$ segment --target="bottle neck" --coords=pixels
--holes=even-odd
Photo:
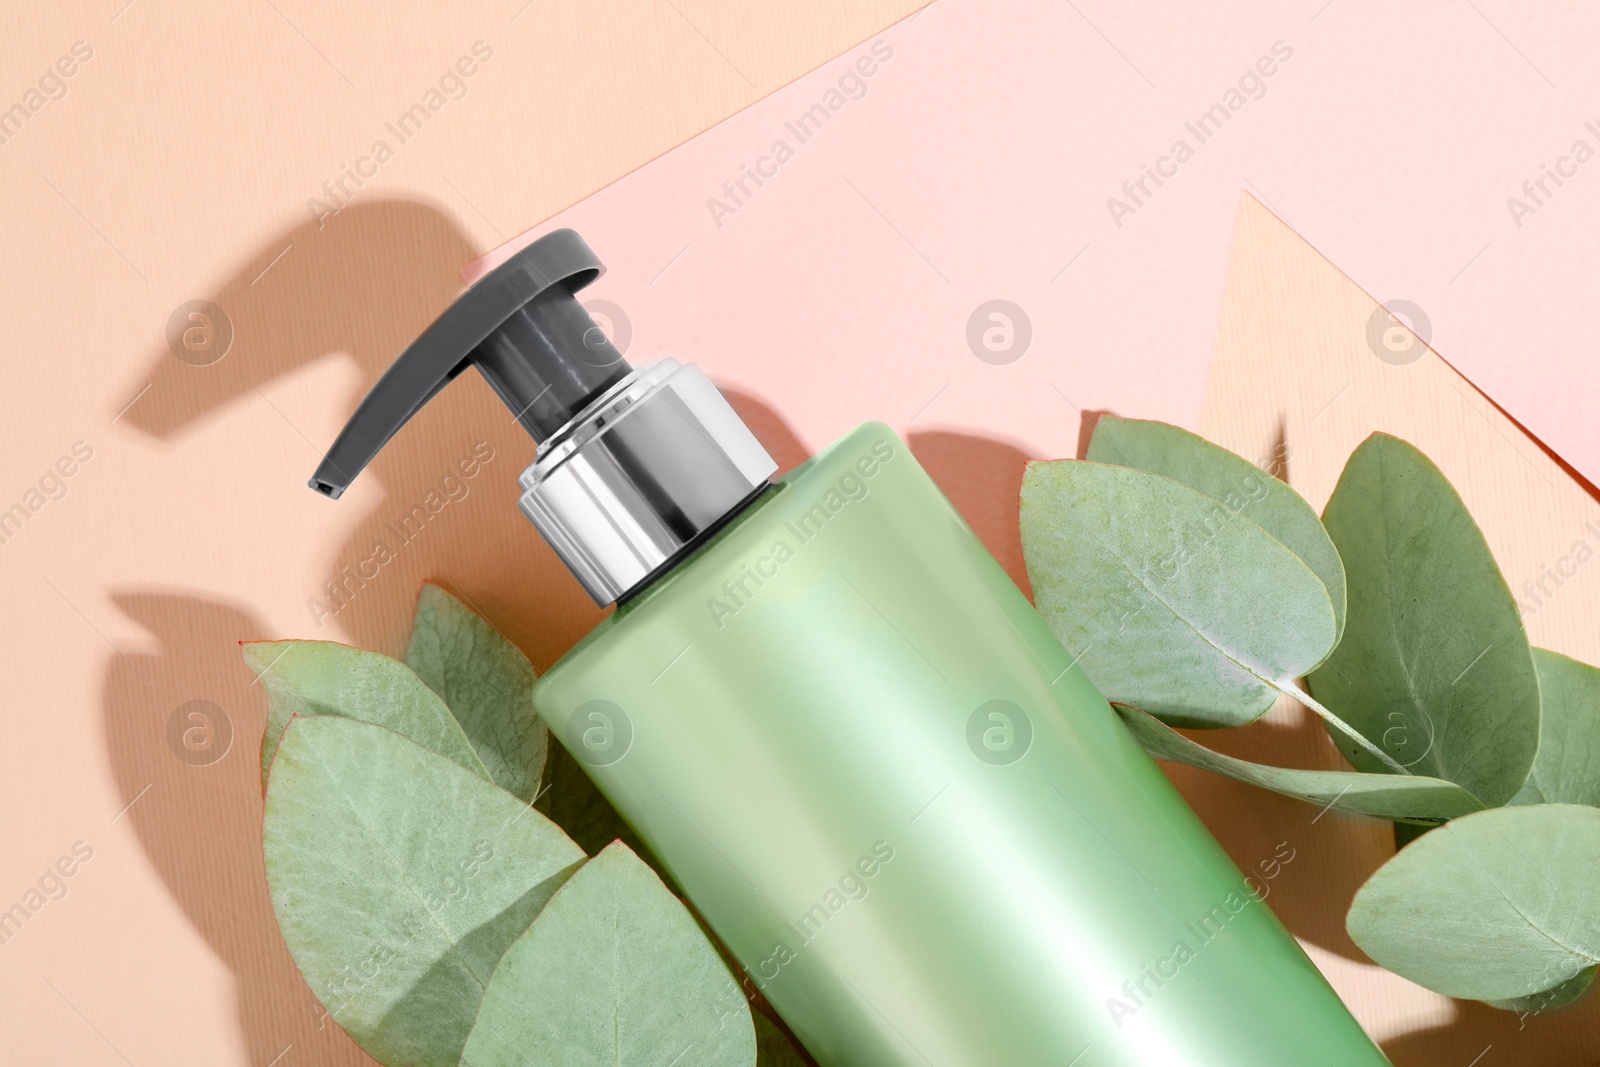
[[[619,608],[633,603],[688,561],[711,542],[780,488],[770,481],[765,481],[746,498],[731,509],[720,519],[618,598],[616,602]]]

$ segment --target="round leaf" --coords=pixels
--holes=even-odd
[[[1326,663],[1308,679],[1315,697],[1408,770],[1458,783],[1490,805],[1505,804],[1525,782],[1539,741],[1540,689],[1527,637],[1513,599],[1477,525],[1438,468],[1407,442],[1374,433],[1350,456],[1323,518],[1345,564],[1349,599],[1346,635]],[[1383,765],[1338,732],[1329,733],[1357,769],[1381,772]]]
[[[1600,806],[1600,669],[1543,649],[1532,650],[1539,681],[1541,700],[1540,740],[1535,760],[1524,785],[1510,803],[1568,803]]]
[[[1157,421],[1131,420],[1103,414],[1098,421],[1085,457],[1091,461],[1121,465],[1170,477],[1216,500],[1260,526],[1303,561],[1325,584],[1335,616],[1336,640],[1343,629],[1346,606],[1345,573],[1339,555],[1313,508],[1285,483],[1232,452],[1178,427]]]
[[[307,982],[332,1016],[365,1050],[384,1063],[455,1067],[494,967],[584,855],[559,829],[505,791],[454,763],[383,727],[345,717],[296,718],[284,733],[268,786],[263,836],[268,882],[281,932]]]
[[[1207,496],[1169,478],[1119,466],[1068,460],[1030,464],[1023,478],[1020,524],[1023,548],[1039,611],[1108,699],[1139,707],[1177,726],[1233,726],[1255,720],[1271,706],[1281,689],[1320,663],[1334,645],[1337,622],[1325,585],[1302,561],[1260,527]]]
[[[1127,726],[1152,756],[1205,770],[1322,806],[1370,816],[1421,823],[1436,823],[1483,809],[1484,805],[1456,784],[1428,777],[1341,771],[1325,771],[1282,768],[1247,761],[1217,753],[1198,744],[1137,709],[1113,705]]]
[[[477,613],[433,583],[423,583],[405,663],[445,702],[494,781],[528,803],[536,797],[547,754],[548,732],[532,707],[531,692],[537,674],[522,653]]]
[[[1447,996],[1487,1000],[1519,998],[1551,989],[1600,964],[1600,895],[1592,886],[1600,871],[1600,808],[1554,804],[1500,808],[1461,817],[1416,839],[1375,872],[1355,895],[1346,923],[1351,937],[1373,960],[1408,979]]]
[[[746,1001],[724,963],[686,909],[626,846],[615,842],[584,866],[557,892],[529,931],[506,953],[491,981],[462,1059],[476,1067],[523,1067],[528,1064],[611,1065],[694,1064],[698,1067],[751,1067],[756,1061],[756,1040]]]
[[[284,730],[294,717],[336,715],[374,723],[390,729],[488,779],[488,772],[444,702],[404,664],[384,655],[332,642],[310,641],[248,642],[241,646],[245,662],[256,675],[268,698],[268,718],[260,755],[264,789]]]

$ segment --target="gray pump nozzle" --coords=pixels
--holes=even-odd
[[[520,476],[522,510],[600,606],[627,597],[664,573],[762,492],[777,466],[710,379],[693,366],[668,359],[635,372],[576,300],[575,292],[602,274],[603,267],[576,231],[563,228],[540,238],[471,287],[404,352],[360,404],[309,482],[311,489],[335,499],[419,409],[468,366],[475,366],[526,430],[539,442],[538,459]]]
[[[576,231],[562,228],[539,239],[476,283],[416,339],[372,388],[335,441],[308,484],[317,492],[336,500],[376,454],[424,404],[469,366],[475,366],[534,439],[544,441],[599,395],[625,378],[631,369],[574,295],[604,272],[604,267]]]

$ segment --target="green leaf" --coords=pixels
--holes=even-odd
[[[1600,809],[1580,805],[1547,804],[1492,809],[1459,818],[1416,839],[1375,872],[1356,894],[1346,921],[1350,936],[1374,961],[1408,979],[1447,996],[1486,1000],[1520,998],[1553,988],[1600,964],[1600,896],[1592,885],[1600,871]]]
[[[1490,805],[1505,804],[1525,782],[1539,741],[1540,689],[1527,637],[1513,599],[1478,527],[1442,473],[1419,451],[1397,438],[1374,433],[1351,455],[1323,517],[1346,567],[1349,601],[1346,635],[1331,657],[1308,679],[1315,697],[1400,764],[1414,772],[1456,782]],[[1379,771],[1383,765],[1336,732],[1333,738],[1358,770]]]
[[[554,825],[485,779],[381,726],[333,715],[295,719],[283,735],[267,794],[263,839],[268,880],[280,929],[300,970],[329,1013],[369,1053],[384,1063],[455,1067],[494,967],[584,856]]]
[[[1113,706],[1150,755],[1205,770],[1325,807],[1393,820],[1421,823],[1436,823],[1484,809],[1484,805],[1456,784],[1428,777],[1343,771],[1320,771],[1281,768],[1246,761],[1214,752],[1181,735],[1143,711],[1121,705]]]
[[[1542,707],[1539,747],[1527,779],[1510,804],[1567,803],[1600,806],[1600,669],[1547,650],[1534,648],[1533,657],[1538,675]]]
[[[1335,641],[1343,630],[1346,606],[1345,573],[1339,555],[1313,508],[1285,483],[1234,453],[1178,427],[1157,421],[1131,420],[1103,414],[1098,421],[1085,458],[1091,461],[1120,465],[1170,477],[1221,503],[1257,524],[1297,556],[1324,583],[1335,615]]]
[[[811,1063],[799,1051],[786,1033],[759,1011],[751,1011],[757,1042],[757,1067],[807,1067]]]
[[[485,993],[479,1017],[465,1048],[464,1059],[475,1067],[523,1067],[528,1064],[619,1065],[695,1064],[699,1067],[750,1067],[756,1059],[756,1040],[745,999],[725,965],[686,909],[626,846],[614,843],[580,869],[552,898],[530,930],[507,951]]]
[[[1038,610],[1108,699],[1140,707],[1177,726],[1234,726],[1255,720],[1271,706],[1280,691],[1321,662],[1333,646],[1338,623],[1325,585],[1301,560],[1261,528],[1212,499],[1172,479],[1124,467],[1071,460],[1029,464],[1023,479],[1020,523],[1022,543]]]
[[[490,775],[445,703],[405,665],[387,656],[331,642],[311,641],[245,642],[241,650],[246,663],[256,675],[268,698],[268,718],[261,751],[263,789],[267,786],[270,769],[284,731],[294,716],[336,715],[375,723],[390,729],[486,778]]]
[[[1596,968],[1590,966],[1577,975],[1549,989],[1522,997],[1487,1001],[1492,1006],[1513,1012],[1537,1014],[1563,1007],[1580,999],[1591,987],[1596,974]]]
[[[423,583],[405,663],[446,702],[493,781],[528,803],[537,796],[547,754],[548,732],[534,710],[530,695],[537,674],[522,653],[478,614],[433,583]]]

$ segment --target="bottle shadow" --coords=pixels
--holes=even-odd
[[[1018,504],[1023,472],[1033,458],[1013,445],[980,436],[949,432],[933,431],[908,434],[907,443],[915,457],[1018,587],[1031,598],[1031,589],[1023,558],[1019,527]]]

